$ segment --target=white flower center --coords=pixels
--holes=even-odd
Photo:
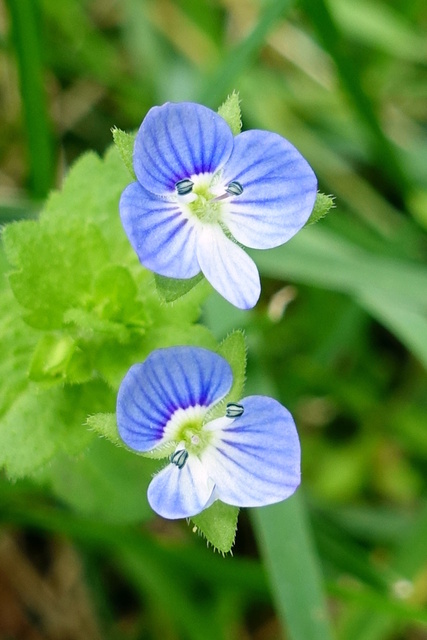
[[[226,405],[225,416],[206,423],[204,421],[210,407],[197,405],[184,409],[180,408],[175,411],[165,426],[163,436],[170,442],[176,442],[176,449],[169,457],[170,462],[182,469],[185,465],[189,455],[201,456],[209,446],[216,446],[221,438],[222,429],[218,429],[219,425],[227,425],[245,412],[242,404],[231,402]]]
[[[198,455],[204,450],[211,440],[211,434],[203,429],[203,424],[208,408],[204,406],[197,405],[184,409],[180,408],[175,411],[169,420],[164,429],[163,435],[165,439],[179,443],[178,449],[184,449],[190,453]]]
[[[196,218],[203,223],[212,224],[223,222],[225,215],[228,211],[230,197],[238,197],[243,191],[243,187],[236,181],[226,184],[222,180],[221,172],[213,174],[205,173],[191,176],[180,181],[176,185],[177,197],[177,201],[182,211],[186,218]]]

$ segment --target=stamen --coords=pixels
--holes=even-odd
[[[179,449],[181,450],[176,451],[172,454],[171,454],[169,458],[170,462],[176,465],[179,469],[183,468],[187,460],[189,454],[187,453],[189,452],[184,449]]]
[[[213,201],[220,201],[225,199],[229,197],[230,196],[238,196],[242,194],[243,192],[243,186],[237,181],[231,181],[225,190],[225,193],[221,195],[214,198]]]
[[[238,196],[242,194],[243,192],[243,188],[241,184],[237,181],[232,181],[228,186],[226,189],[226,192],[231,195]]]
[[[186,178],[177,182],[175,185],[178,195],[185,195],[191,192],[193,188],[194,184],[191,180]]]
[[[240,404],[231,402],[227,404],[226,409],[226,417],[231,418],[235,418],[241,416],[244,412],[244,407]]]

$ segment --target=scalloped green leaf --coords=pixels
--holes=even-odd
[[[196,325],[207,290],[199,286],[173,304],[173,309],[159,300],[152,274],[141,266],[122,228],[118,211],[119,196],[129,181],[129,176],[116,148],[111,148],[102,159],[92,153],[85,154],[71,169],[60,191],[51,194],[38,221],[25,221],[9,224],[2,234],[8,258],[14,269],[9,280],[1,280],[4,290],[0,297],[0,327],[5,344],[0,365],[3,382],[0,392],[0,463],[12,479],[29,475],[63,452],[66,456],[81,452],[95,436],[85,423],[88,415],[113,411],[115,404],[115,393],[127,369],[134,363],[142,360],[155,348],[191,342],[214,349],[217,345],[211,333],[204,326]],[[111,429],[108,438],[114,440]]]
[[[106,404],[111,404],[112,395],[102,382],[92,382],[86,385],[62,387],[57,386],[44,389],[34,384],[27,385],[15,398],[1,418],[0,441],[0,467],[4,467],[8,477],[14,480],[32,474],[62,451],[73,456],[86,448],[94,435],[83,427],[87,412],[88,405],[98,409]]]
[[[10,274],[10,283],[16,298],[26,311],[24,317],[27,323],[33,327],[46,330],[60,328],[63,323],[64,313],[90,295],[94,276],[108,261],[108,251],[101,234],[97,227],[89,222],[83,225],[79,219],[65,219],[59,214],[53,225],[51,220],[38,222],[26,221],[13,224],[5,229],[4,238],[9,254],[15,255],[17,270]]]
[[[68,378],[72,372],[74,382],[85,382],[91,379],[92,375],[90,363],[71,336],[67,335],[54,333],[55,334],[45,334],[39,341],[33,354],[28,374],[30,379],[37,382],[54,383],[62,382]]]

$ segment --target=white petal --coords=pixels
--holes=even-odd
[[[209,503],[214,487],[214,483],[208,476],[205,469],[197,456],[190,455],[181,470],[177,465],[171,463],[154,477],[148,488],[148,500],[153,510],[163,517],[169,519],[187,518],[200,513]]]
[[[248,309],[254,307],[260,295],[260,281],[258,271],[254,262],[238,245],[227,238],[219,225],[213,224],[206,224],[200,227],[197,250],[197,256],[200,267],[206,278],[219,293],[232,304],[241,309]]]

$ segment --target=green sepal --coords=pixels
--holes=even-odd
[[[242,128],[242,124],[240,104],[239,94],[234,90],[233,93],[228,96],[224,103],[220,106],[218,110],[218,114],[225,120],[230,127],[232,132],[235,136],[240,133]]]
[[[155,459],[155,460],[167,458],[174,452],[176,448],[178,443],[174,441],[168,441],[168,442],[156,448],[149,451],[143,452],[137,452],[140,456],[151,459]]]
[[[128,133],[123,131],[116,127],[112,127],[112,131],[113,139],[122,160],[134,180],[136,180],[136,178],[133,167],[133,152],[136,135],[135,133]]]
[[[197,529],[215,549],[224,554],[230,552],[234,543],[237,527],[239,508],[223,503],[219,501],[215,501],[210,507],[198,515],[191,517],[191,520],[197,528]]]
[[[105,438],[117,446],[123,447],[124,445],[118,433],[116,417],[116,413],[96,413],[96,414],[88,416],[86,423],[87,427],[92,431]]]
[[[238,402],[242,398],[244,389],[246,366],[246,345],[243,331],[239,330],[235,330],[222,341],[217,351],[222,356],[228,361],[232,369],[233,379],[232,387],[227,395],[209,411],[205,419],[205,423],[225,415],[227,402]]]
[[[159,297],[164,301],[168,303],[174,302],[188,293],[205,278],[201,272],[191,279],[178,279],[165,277],[158,274],[154,274],[156,287]]]
[[[318,191],[316,198],[314,206],[311,214],[304,226],[308,226],[317,222],[321,219],[327,215],[331,208],[335,207],[333,196],[324,194]]]

